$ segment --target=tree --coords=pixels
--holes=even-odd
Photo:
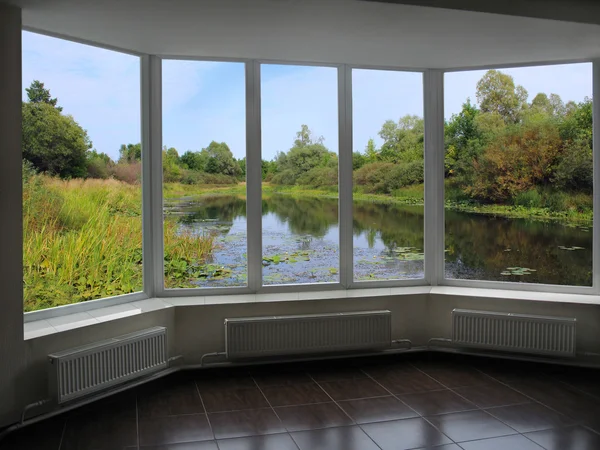
[[[302,148],[310,145],[317,144],[322,144],[325,139],[321,136],[314,140],[312,138],[312,133],[308,126],[304,124],[301,125],[301,130],[296,133],[296,139],[294,142],[294,147],[298,148]]]
[[[227,144],[223,142],[219,143],[213,141],[205,148],[201,152],[206,159],[205,171],[209,173],[216,173],[233,176],[237,176],[241,175],[241,171],[240,167],[236,162],[230,149]]]
[[[407,162],[417,160],[423,158],[424,128],[424,123],[422,118],[414,115],[407,115],[400,118],[397,123],[391,120],[387,120],[383,125],[379,133],[384,142],[377,158],[383,161],[397,163],[402,161]]]
[[[122,144],[119,150],[120,157],[119,158],[119,163],[132,163],[141,160],[142,150],[141,143],[135,144]]]
[[[368,162],[371,163],[377,161],[378,155],[378,151],[375,144],[374,139],[370,138],[366,146],[365,151],[365,155]]]
[[[57,106],[57,98],[51,98],[50,91],[44,87],[44,83],[43,83],[38,80],[34,80],[31,84],[29,88],[26,88],[29,103],[45,103],[50,105],[55,108],[61,113],[63,108]]]
[[[86,153],[92,146],[86,131],[70,116],[63,115],[51,103],[41,102],[28,102],[22,104],[22,140],[23,158],[31,162],[37,170],[64,178],[77,177],[85,177],[87,173],[87,162]]]
[[[461,174],[470,169],[472,160],[477,154],[481,148],[483,136],[477,120],[480,112],[475,105],[471,104],[470,99],[468,99],[462,106],[462,110],[457,114],[452,115],[451,119],[445,126],[446,148],[445,163],[447,174]]]
[[[513,77],[496,70],[489,70],[477,83],[476,95],[480,108],[483,113],[496,113],[500,115],[506,123],[516,123],[520,121],[522,112],[527,108],[527,101],[528,93],[521,85],[515,85]]]
[[[205,171],[208,157],[205,153],[199,152],[195,152],[187,150],[180,158],[180,162],[191,170],[203,172]]]

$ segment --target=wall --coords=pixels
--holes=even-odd
[[[27,386],[16,383],[25,369],[23,357],[22,267],[22,219],[19,213],[10,213],[20,211],[22,199],[21,186],[21,13],[20,9],[0,3],[0,212],[0,283],[2,290],[0,297],[0,424],[5,423],[12,412],[19,406],[19,400]]]

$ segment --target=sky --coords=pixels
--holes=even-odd
[[[25,89],[36,79],[42,81],[63,108],[63,113],[70,114],[87,131],[95,149],[117,159],[120,145],[140,142],[140,61],[138,57],[23,31],[23,100],[27,99]],[[199,151],[213,140],[227,143],[237,159],[245,156],[245,96],[244,65],[239,63],[163,60],[163,144],[177,149],[180,155],[188,150]],[[315,137],[323,136],[325,145],[332,151],[338,152],[338,118],[337,75],[336,68],[286,65],[263,65],[261,69],[262,141],[262,159],[272,159],[277,152],[289,150],[302,123],[308,125]],[[354,69],[352,78],[353,90],[353,151],[363,151],[370,137],[380,146],[379,130],[386,120],[396,120],[407,114],[423,116],[422,73]],[[528,90],[530,102],[538,92],[559,94],[565,102],[571,100],[578,102],[592,96],[592,71],[591,64],[502,69]],[[476,83],[486,71],[446,72],[444,94],[446,119],[459,111],[468,97],[475,104]]]

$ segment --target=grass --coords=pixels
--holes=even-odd
[[[24,250],[24,310],[29,311],[133,292],[142,290],[142,248],[141,193],[139,185],[131,185],[113,180],[61,180],[41,175],[29,175],[24,178],[23,194]],[[213,236],[195,236],[178,234],[175,224],[165,223],[165,259],[167,266],[172,265],[186,266],[186,270],[173,270],[167,276],[167,284],[189,284],[188,268],[205,260],[212,250]]]

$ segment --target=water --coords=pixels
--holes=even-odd
[[[563,223],[501,218],[446,210],[446,276],[450,278],[589,286],[592,280],[592,226],[570,226]],[[282,195],[272,195],[262,201],[263,241],[263,280],[266,285],[297,283],[339,282],[339,231],[337,199],[321,198],[298,198]],[[356,201],[353,214],[354,279],[363,281],[415,279],[423,277],[424,219],[423,207],[385,204]],[[210,195],[202,197],[177,199],[165,205],[165,220],[176,220],[181,228],[198,234],[215,233],[217,246],[209,263],[227,268],[224,276],[198,280],[198,286],[244,286],[247,280],[246,239],[246,205],[244,197]]]

